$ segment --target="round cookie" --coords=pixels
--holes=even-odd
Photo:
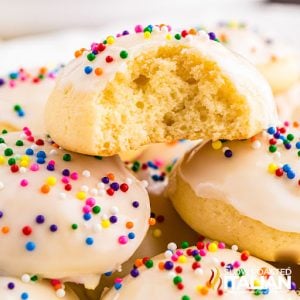
[[[195,230],[205,236],[215,239],[222,237],[227,244],[236,244],[242,249],[247,249],[255,256],[270,261],[289,261],[300,264],[300,228],[298,218],[300,213],[299,196],[299,160],[300,136],[298,123],[286,124],[277,128],[271,127],[261,134],[249,140],[229,142],[223,141],[209,142],[204,145],[190,151],[182,160],[172,174],[167,192],[172,201],[175,208],[184,220]]]
[[[186,240],[193,244],[198,241],[199,235],[183,222],[172,205],[169,199],[163,194],[168,182],[168,176],[176,161],[187,151],[198,142],[192,141],[184,140],[168,144],[156,144],[148,146],[135,162],[126,165],[136,176],[139,180],[143,180],[147,182],[147,189],[150,197],[151,213],[150,227],[145,238],[139,247],[129,260],[120,266],[117,272],[107,274],[101,278],[99,287],[94,291],[86,291],[91,299],[98,299],[105,287],[112,286],[116,278],[127,275],[130,271],[135,262],[146,256],[154,256],[164,251],[167,244],[173,241],[179,244],[182,240]]]
[[[297,121],[300,120],[300,80],[299,82],[295,84],[292,88],[290,88],[287,92],[276,95],[275,98],[278,109],[278,113],[280,118],[282,121],[289,120]]]
[[[0,299],[7,300],[56,300],[60,299],[67,300],[78,300],[73,291],[69,289],[65,289],[64,285],[58,280],[53,280],[51,283],[46,281],[40,281],[36,282],[36,278],[32,277],[32,280],[28,274],[24,274],[21,279],[10,277],[0,276]]]
[[[84,284],[88,288],[95,288],[102,273],[113,270],[132,255],[143,239],[148,228],[148,221],[150,214],[149,199],[144,185],[131,175],[117,156],[107,158],[84,156],[62,150],[48,138],[32,135],[28,128],[21,133],[11,133],[1,136],[0,141],[0,252],[0,271],[19,277],[24,273],[38,274],[42,277],[60,279]]]
[[[225,248],[225,244],[215,242],[209,243],[199,242],[196,247],[192,247],[183,249],[178,249],[175,243],[169,244],[167,250],[162,254],[152,259],[146,258],[137,266],[131,270],[130,274],[123,279],[116,280],[113,288],[100,299],[106,300],[115,299],[121,300],[126,299],[156,299],[185,300],[201,298],[212,299],[255,299],[259,296],[265,299],[299,299],[295,292],[290,289],[297,289],[289,276],[288,281],[278,270],[267,263],[253,257],[249,257],[249,251],[244,251],[241,253]]]
[[[270,84],[274,93],[280,93],[286,91],[299,80],[300,74],[299,55],[286,44],[281,43],[277,40],[274,40],[266,37],[256,30],[244,24],[240,23],[229,22],[227,23],[220,23],[215,29],[216,34],[221,43],[222,43],[232,50],[246,58],[257,67]]]
[[[57,74],[64,65],[60,65],[53,69],[47,69],[45,66],[35,70],[28,71],[24,69],[21,69],[16,72],[12,72],[3,78],[0,75],[0,133],[2,130],[15,131],[22,130],[25,126],[29,127],[35,132],[45,133],[44,124],[44,117],[43,112],[48,97],[54,87]]]
[[[193,140],[202,138],[213,139],[221,138],[232,139],[241,139],[251,137],[276,121],[276,113],[271,91],[265,80],[252,65],[229,50],[216,40],[214,34],[192,29],[179,32],[172,31],[169,26],[149,26],[136,26],[133,34],[126,31],[116,37],[110,36],[99,43],[92,43],[90,50],[82,49],[75,52],[76,58],[68,64],[60,74],[55,87],[47,102],[45,120],[47,129],[54,141],[69,150],[86,154],[107,156],[137,149],[141,146],[153,143],[170,142],[184,138]]]

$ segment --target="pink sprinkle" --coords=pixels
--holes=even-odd
[[[174,253],[171,257],[171,260],[175,262],[176,261],[178,260],[178,256],[175,254]]]
[[[95,200],[94,198],[88,198],[86,201],[86,205],[91,206],[89,207],[93,207],[94,206],[96,201]]]
[[[118,38],[122,36],[123,35],[119,33],[115,36]]]
[[[288,127],[289,126],[289,122],[287,121],[285,121],[284,124],[285,127]]]
[[[206,256],[206,252],[207,254],[206,250],[202,249],[199,251],[200,256]]]
[[[121,278],[115,278],[114,282],[117,283],[122,283],[123,281],[123,279]]]
[[[39,170],[39,165],[35,163],[33,163],[30,168],[31,171],[35,171],[34,172]]]
[[[9,86],[12,88],[16,86],[16,85],[15,81],[11,80],[10,82],[9,80]]]
[[[158,159],[154,161],[155,165],[159,166],[157,167],[162,167],[164,164],[163,160],[159,159]]]
[[[68,184],[69,183],[69,179],[66,177],[62,177],[61,181],[63,182],[61,183]]]
[[[21,76],[20,75],[20,80],[23,81],[25,81],[27,79],[25,75]]]
[[[240,266],[240,262],[239,261],[235,261],[233,264],[234,269],[235,268],[239,268]]]
[[[119,243],[123,245],[127,244],[128,241],[128,237],[126,236],[120,236],[118,239]]]
[[[143,26],[141,25],[136,25],[135,27],[135,31],[136,33],[140,33],[143,32]]]
[[[28,136],[27,139],[29,142],[34,142],[34,137],[32,136]]]
[[[226,246],[225,243],[221,242],[218,243],[218,248],[221,249],[225,249]]]
[[[169,25],[167,25],[167,26],[169,33],[172,29],[173,28]]]
[[[49,73],[48,75],[48,79],[49,78],[53,79],[56,78],[55,74],[53,73]]]
[[[87,205],[85,205],[82,209],[83,212],[86,213],[90,213],[91,211],[91,207]]]
[[[73,174],[72,172],[70,176],[72,180],[77,180],[79,177],[77,172],[73,172]]]
[[[179,248],[176,252],[176,255],[179,256],[183,255],[185,253],[181,250]]]
[[[22,179],[20,182],[20,184],[22,187],[26,187],[28,185],[28,181],[26,179]]]
[[[55,161],[54,160],[50,160],[48,163],[48,164],[53,165],[55,165]]]

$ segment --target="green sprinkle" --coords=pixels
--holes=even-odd
[[[190,297],[186,295],[182,296],[181,300],[190,300]]]
[[[145,266],[149,269],[153,267],[153,261],[150,259],[146,261]]]
[[[195,255],[194,257],[195,261],[199,261],[197,262],[201,261],[202,257],[199,255]]]
[[[94,53],[90,53],[87,55],[87,59],[90,61],[93,61],[96,57]]]
[[[36,275],[32,275],[34,276],[31,276],[30,280],[31,278],[31,281],[37,281],[38,280],[38,276]]]
[[[152,30],[152,27],[148,26],[144,28],[143,32],[150,32],[151,34]]]
[[[93,156],[98,160],[102,160],[104,158],[101,156]]]
[[[2,134],[7,134],[9,132],[5,129],[3,129],[2,132]]]
[[[3,143],[5,143],[5,140],[4,139],[0,137],[0,144]]]
[[[239,277],[241,277],[245,275],[246,273],[244,269],[242,268],[238,270],[237,273]]]
[[[128,56],[128,52],[124,50],[123,49],[120,53],[120,57],[123,59],[126,59]]]
[[[270,145],[269,148],[269,152],[273,153],[277,151],[277,147],[274,145]]]
[[[9,158],[8,163],[10,166],[16,164],[16,162],[15,158]]]
[[[174,35],[174,38],[178,40],[182,39],[181,38],[181,35],[177,33],[177,34]]]
[[[298,155],[300,158],[300,151],[298,151]]]
[[[74,230],[78,229],[78,225],[74,223],[75,224],[71,224],[73,225],[71,226],[73,230]]]
[[[94,214],[96,214],[100,213],[101,209],[100,206],[94,206],[93,209],[92,208]]]
[[[181,243],[181,248],[184,249],[188,248],[189,247],[189,243],[186,241],[185,241]]]
[[[63,160],[66,161],[71,161],[72,158],[70,154],[64,154],[63,156]]]
[[[173,282],[176,286],[177,284],[182,282],[182,278],[180,276],[176,276],[173,278]]]
[[[288,134],[287,137],[288,142],[289,141],[293,141],[294,137],[294,135],[292,134]]]
[[[16,142],[16,146],[23,146],[24,144],[22,140],[17,140]]]
[[[14,111],[18,111],[17,112],[21,110],[21,106],[17,104],[18,105],[14,105]]]
[[[258,296],[261,295],[261,291],[259,289],[255,289],[254,291],[254,295]]]
[[[13,150],[10,148],[6,148],[4,151],[5,156],[9,156],[13,155]]]

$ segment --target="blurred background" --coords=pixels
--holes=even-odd
[[[132,29],[135,24],[141,23],[145,25],[149,24],[168,23],[176,27],[191,25],[205,25],[209,28],[210,24],[226,20],[242,21],[258,28],[266,34],[274,37],[278,36],[286,42],[300,48],[300,5],[294,4],[272,3],[271,1],[251,0],[158,0],[146,1],[128,0],[124,1],[116,0],[35,0],[0,0],[0,66],[0,75],[20,67],[33,67],[51,63],[55,64],[70,61],[76,48],[89,46],[92,41],[98,41],[103,35],[116,33],[124,29]]]

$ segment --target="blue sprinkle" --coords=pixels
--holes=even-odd
[[[129,240],[130,239],[134,239],[135,238],[135,234],[132,232],[131,231],[128,235]]]
[[[269,294],[269,288],[265,288],[267,289],[262,289],[262,294],[266,295]]]
[[[227,282],[227,286],[228,288],[232,288],[232,281],[231,280]]]
[[[89,66],[87,66],[84,68],[84,72],[87,74],[90,74],[93,70],[93,68]]]
[[[115,283],[114,286],[116,290],[119,290],[122,286],[122,284],[120,283]]]
[[[23,110],[19,110],[21,111],[18,111],[18,116],[20,117],[24,117],[25,116],[25,112]]]
[[[26,149],[26,153],[25,151],[26,155],[33,155],[34,153],[34,151],[30,148]]]
[[[287,177],[290,179],[294,179],[296,175],[295,174],[293,171],[288,171],[287,173]]]
[[[91,219],[92,215],[89,213],[85,213],[83,216],[84,220],[88,221],[89,220]]]
[[[45,163],[45,159],[41,157],[40,157],[35,161],[39,164],[44,164]]]
[[[86,241],[86,244],[90,246],[91,245],[93,245],[94,241],[92,237],[87,237],[85,243]]]
[[[27,242],[25,246],[26,250],[29,251],[34,251],[36,247],[35,243],[30,241],[31,242]]]
[[[104,275],[108,277],[112,275],[113,272],[112,271],[104,273]]]
[[[24,291],[21,295],[21,299],[24,300],[29,299],[29,294],[25,292]]]
[[[297,142],[296,144],[296,148],[299,149],[300,149],[300,142]]]
[[[284,164],[282,170],[283,168],[283,171],[287,173],[287,172],[291,171],[291,167],[287,164]]]
[[[38,151],[36,155],[38,158],[46,158],[46,154],[45,151]]]
[[[269,127],[267,130],[268,133],[271,134],[275,134],[276,130],[274,127]]]

